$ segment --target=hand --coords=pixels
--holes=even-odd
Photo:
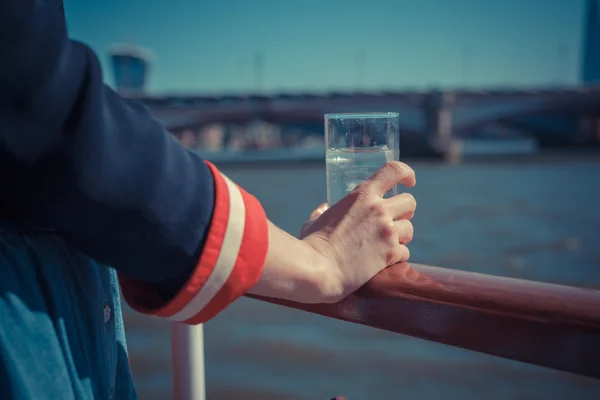
[[[320,216],[329,208],[327,203],[322,203],[316,208],[312,211],[308,219],[305,223],[301,229],[300,235],[299,239],[303,239],[310,234],[314,232],[314,229],[311,229],[313,225]]]
[[[322,204],[314,210],[301,232],[301,238],[327,260],[324,269],[325,279],[329,279],[328,284],[323,286],[324,290],[322,302],[336,302],[358,289],[380,271],[389,266],[409,259],[410,253],[406,245],[412,240],[413,234],[412,218],[416,208],[416,202],[413,196],[406,192],[384,200],[383,195],[396,184],[402,184],[411,188],[416,184],[415,172],[404,163],[390,162],[380,169],[348,195],[330,208],[326,204]]]
[[[269,249],[259,281],[249,290],[249,294],[278,298],[304,303],[336,302],[358,289],[380,271],[388,266],[405,261],[410,257],[406,245],[412,239],[413,229],[411,222],[417,204],[411,194],[402,194],[383,200],[383,195],[393,186],[400,184],[410,187],[415,186],[415,172],[404,163],[392,162],[387,164],[358,186],[354,191],[330,208],[324,203],[314,211],[302,230],[301,239],[296,238],[283,231],[269,221]]]

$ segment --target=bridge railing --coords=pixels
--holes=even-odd
[[[388,268],[377,275],[357,292],[336,304],[305,304],[253,295],[247,297],[346,321],[518,361],[600,379],[600,290],[575,287],[509,278],[416,264],[403,263]],[[173,328],[174,399],[203,400],[205,395],[202,326],[189,327],[174,323]]]

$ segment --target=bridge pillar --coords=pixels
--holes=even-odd
[[[578,123],[578,130],[577,135],[580,143],[589,143],[600,144],[600,117],[595,116],[591,115],[584,115],[579,118]]]
[[[453,109],[457,98],[453,92],[439,92],[430,94],[425,100],[425,102],[426,138],[428,146],[436,153],[448,156],[448,152],[455,152],[461,148],[453,136]]]

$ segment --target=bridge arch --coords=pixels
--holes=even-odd
[[[549,114],[586,114],[591,113],[600,115],[600,93],[593,93],[587,96],[576,95],[551,97],[547,98],[541,97],[529,99],[522,101],[492,105],[481,105],[489,109],[482,111],[472,111],[476,116],[470,118],[467,116],[460,118],[461,110],[457,111],[458,118],[455,118],[453,131],[456,136],[463,137],[469,136],[478,130],[492,123],[503,122],[520,118],[534,116]]]

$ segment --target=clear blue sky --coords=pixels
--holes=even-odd
[[[231,92],[250,91],[255,88],[253,62],[256,52],[264,53],[263,89],[269,91],[350,90],[360,87],[367,89],[391,89],[469,86],[473,87],[536,86],[558,83],[576,84],[579,80],[580,56],[585,0],[214,0],[64,0],[71,37],[88,43],[97,53],[104,64],[107,81],[113,82],[105,52],[115,42],[133,42],[149,49],[156,55],[149,88],[153,92]],[[356,60],[362,50],[365,56],[364,70]]]

